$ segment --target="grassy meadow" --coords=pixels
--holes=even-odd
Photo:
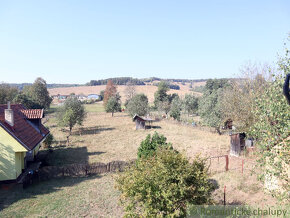
[[[101,162],[106,163],[111,161],[120,160],[126,161],[136,159],[138,147],[147,134],[152,134],[156,131],[166,136],[168,141],[173,143],[173,147],[182,152],[191,160],[196,155],[207,157],[228,154],[230,146],[230,138],[226,135],[219,135],[215,133],[175,122],[171,120],[164,120],[153,123],[152,129],[135,131],[135,125],[131,118],[125,113],[117,113],[112,118],[110,113],[105,113],[101,103],[85,105],[87,116],[82,126],[76,126],[70,139],[71,145],[66,147],[66,137],[68,130],[57,125],[57,106],[53,106],[46,116],[47,120],[46,124],[54,136],[53,152],[49,154],[49,165],[59,165],[75,163],[90,163]],[[76,178],[54,179],[34,185],[24,190],[15,187],[10,190],[0,190],[0,217],[37,217],[41,216],[56,217],[82,217],[86,216],[101,217],[120,217],[123,213],[122,207],[118,203],[118,192],[114,187],[114,177],[118,175],[110,173],[101,175],[82,178]],[[222,203],[224,186],[227,186],[227,204],[245,204],[253,206],[273,205],[277,203],[272,197],[264,192],[261,184],[257,179],[257,175],[251,171],[255,166],[255,161],[253,156],[238,158],[230,157],[229,171],[211,174],[212,179],[216,180],[219,187],[214,193],[213,198],[218,203]],[[211,167],[224,168],[224,158],[212,160]],[[242,158],[245,162],[245,171],[241,173]]]

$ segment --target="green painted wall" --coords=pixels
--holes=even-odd
[[[20,175],[21,171],[24,167],[24,158],[25,154],[27,151],[25,148],[0,126],[0,181],[7,180],[11,180],[15,179]]]
[[[16,179],[22,172],[22,153],[20,152],[16,152],[15,155],[15,161],[16,175]]]

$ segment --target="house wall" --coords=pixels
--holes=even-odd
[[[17,158],[24,159],[24,156],[27,150],[4,129],[0,125],[0,181],[7,180],[12,180],[16,179],[20,171],[21,174],[21,169],[24,168],[24,160],[18,161]]]
[[[23,152],[16,152],[15,155],[15,164],[16,174],[16,178],[21,174],[23,169],[24,169],[24,159],[25,153]]]
[[[33,150],[33,156],[35,159],[36,154],[37,155],[40,148],[40,144],[36,146]]]

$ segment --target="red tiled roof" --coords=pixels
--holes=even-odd
[[[23,109],[19,111],[27,118],[30,119],[39,119],[43,118],[43,109]]]
[[[0,105],[0,126],[2,127],[19,142],[26,148],[29,150],[33,150],[35,146],[36,146],[48,135],[49,131],[41,124],[40,129],[42,130],[41,131],[35,126],[27,119],[26,118],[21,111],[23,110],[27,110],[25,107],[20,104],[14,104],[10,106],[14,113],[14,126],[12,127],[7,123],[5,121],[5,116],[4,112],[6,108],[7,110],[7,105]]]

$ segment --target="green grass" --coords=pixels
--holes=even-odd
[[[102,102],[97,102],[99,103],[89,104],[84,104],[85,110],[88,112],[95,112],[97,113],[101,112],[105,112]],[[49,109],[46,110],[47,115],[48,114],[52,114],[58,111],[58,110],[61,106],[55,104],[51,104]]]
[[[73,178],[55,179],[43,182],[32,186],[24,190],[18,188],[11,191],[4,191],[0,190],[0,217],[82,217],[86,216],[97,217],[117,217],[122,216],[123,210],[118,204],[119,193],[114,188],[114,175],[110,174],[100,176],[95,176],[84,178]],[[1,200],[2,204],[11,205],[2,211],[1,210]]]
[[[95,113],[103,112],[105,111],[102,103],[96,103],[94,104],[85,104],[84,107],[85,105],[85,110],[88,112],[97,112]]]

